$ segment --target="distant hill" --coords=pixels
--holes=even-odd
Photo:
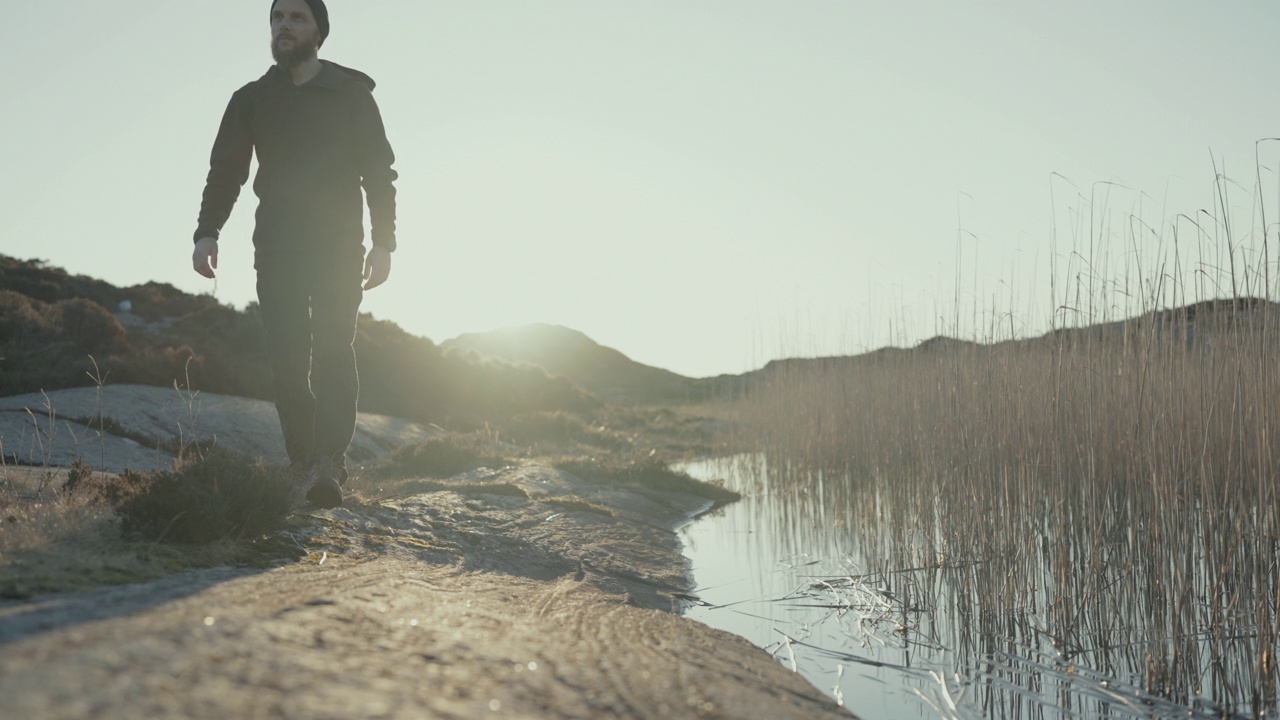
[[[930,338],[911,348],[889,347],[854,355],[777,359],[751,372],[707,378],[691,378],[636,362],[615,349],[603,346],[579,331],[555,325],[535,324],[481,333],[465,334],[441,344],[448,349],[473,353],[478,357],[537,366],[554,376],[562,376],[588,392],[609,402],[626,404],[669,403],[735,398],[778,375],[818,368],[827,371],[851,370],[874,363],[899,362],[912,357],[1037,347],[1047,344],[1070,347],[1088,343],[1127,343],[1152,335],[1177,337],[1191,345],[1206,335],[1230,330],[1259,329],[1280,319],[1280,305],[1264,299],[1246,297],[1205,301],[1181,307],[1150,312],[1135,317],[1074,328],[1061,328],[1039,336],[988,344],[942,336]],[[1274,331],[1280,338],[1280,327]]]
[[[701,381],[637,362],[615,349],[601,345],[581,332],[561,326],[548,324],[532,324],[486,332],[465,334],[442,343],[444,348],[471,352],[482,357],[539,366],[551,374],[567,378],[585,390],[609,402],[632,404],[647,402],[664,402],[703,399],[707,385]]]
[[[720,383],[719,394],[740,393],[781,374],[804,372],[815,369],[828,372],[857,369],[874,363],[901,362],[907,358],[1054,346],[1064,348],[1081,347],[1087,344],[1119,344],[1143,342],[1153,337],[1175,339],[1192,347],[1210,337],[1222,337],[1231,332],[1268,332],[1280,344],[1280,304],[1262,298],[1240,297],[1208,300],[1174,308],[1151,311],[1134,317],[1071,328],[1060,328],[1038,336],[992,343],[983,343],[937,335],[909,348],[886,347],[860,354],[806,358],[786,358],[771,361],[761,368],[736,376],[724,376],[706,381]]]

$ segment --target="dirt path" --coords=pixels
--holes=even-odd
[[[293,537],[308,552],[304,561],[265,571],[210,570],[82,594],[0,605],[0,691],[7,717],[390,718],[849,717],[801,678],[746,641],[667,612],[689,586],[671,525],[701,502],[695,497],[595,484],[541,464],[458,477],[450,487],[393,504],[360,506],[318,515]]]

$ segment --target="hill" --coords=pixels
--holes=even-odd
[[[860,354],[772,360],[761,368],[740,375],[715,378],[705,381],[721,383],[718,390],[722,395],[747,391],[780,376],[817,369],[825,372],[857,369],[871,364],[901,362],[908,358],[963,353],[1004,351],[1047,347],[1069,348],[1089,345],[1123,345],[1148,341],[1153,337],[1173,337],[1191,348],[1232,332],[1254,333],[1269,332],[1271,337],[1280,339],[1280,304],[1263,298],[1240,297],[1208,300],[1177,307],[1150,311],[1133,317],[1068,328],[1059,328],[1038,336],[988,343],[938,336],[925,340],[912,348],[886,347]]]
[[[618,350],[601,345],[582,333],[562,326],[546,324],[532,324],[487,332],[465,334],[441,344],[446,348],[470,351],[481,357],[538,366],[551,374],[567,378],[588,392],[610,402],[630,404],[704,399],[705,383],[670,371],[636,362]]]
[[[886,347],[859,354],[777,359],[746,373],[694,379],[634,361],[621,352],[598,343],[579,331],[555,325],[535,324],[481,333],[465,334],[443,343],[443,347],[475,353],[479,357],[538,366],[552,375],[564,377],[591,394],[614,403],[629,404],[698,402],[736,398],[778,377],[817,368],[826,372],[862,368],[869,364],[900,362],[912,357],[1050,346],[1071,347],[1087,343],[1128,343],[1153,334],[1174,336],[1192,345],[1203,338],[1231,330],[1257,331],[1280,318],[1280,305],[1264,299],[1245,297],[1204,301],[1175,308],[1150,311],[1133,317],[1070,328],[1059,328],[1039,336],[989,343],[939,336],[925,340],[913,347]]]

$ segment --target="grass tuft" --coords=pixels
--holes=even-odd
[[[181,465],[174,470],[143,473],[126,472],[116,478],[99,483],[93,490],[116,502],[123,534],[149,540],[186,544],[203,544],[225,539],[251,539],[260,537],[281,528],[291,509],[290,488],[281,470],[223,450],[213,450],[202,457]]]
[[[497,469],[512,464],[498,450],[494,444],[480,434],[456,435],[452,434],[396,449],[389,461],[379,466],[378,474],[383,477],[421,477],[443,479],[481,468]]]
[[[265,539],[225,532],[227,525],[204,532],[203,544],[192,544],[195,529],[183,523],[189,512],[173,522],[171,532],[161,537],[159,532],[122,532],[123,521],[116,508],[131,506],[135,523],[156,528],[187,510],[183,499],[159,495],[164,488],[180,487],[180,483],[162,481],[160,474],[117,476],[94,472],[82,463],[70,469],[0,468],[0,599],[24,599],[42,594],[85,590],[102,585],[143,582],[188,569],[226,565],[264,567],[286,557],[296,557],[300,549],[274,535]],[[225,467],[253,466],[245,460],[225,462]],[[223,519],[237,515],[234,509],[224,511]],[[235,506],[224,499],[214,501],[226,506]],[[211,465],[203,467],[206,472],[214,471]]]
[[[619,450],[629,446],[628,438],[618,433],[588,422],[575,414],[562,411],[537,411],[515,415],[500,422],[499,427],[505,438],[517,444],[542,448],[568,449],[578,445],[610,450]]]

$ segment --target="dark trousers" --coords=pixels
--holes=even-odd
[[[257,291],[268,359],[272,373],[276,405],[283,432],[287,454],[291,461],[342,460],[354,434],[359,386],[353,345],[362,290],[362,266],[360,261],[320,262],[314,260],[300,264],[258,264]]]

